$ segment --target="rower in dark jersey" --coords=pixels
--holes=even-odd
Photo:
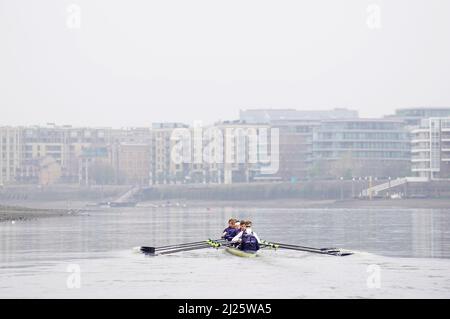
[[[239,231],[236,227],[237,220],[233,218],[230,218],[228,222],[228,227],[223,231],[222,238],[227,240],[230,241],[237,235]]]
[[[234,243],[239,243],[238,248],[244,251],[255,252],[259,250],[260,248],[259,244],[260,240],[258,236],[252,229],[252,222],[247,220],[248,221],[241,221],[241,229],[242,231],[237,234],[231,241]]]

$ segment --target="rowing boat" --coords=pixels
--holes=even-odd
[[[229,253],[236,256],[243,257],[255,257],[257,256],[257,252],[245,251],[235,248],[231,247],[227,247],[226,250]]]
[[[157,247],[153,246],[144,246],[134,248],[135,252],[141,252],[147,255],[153,256],[170,254],[179,252],[210,248],[216,248],[214,249],[224,248],[230,254],[241,257],[253,257],[257,256],[257,252],[247,251],[243,251],[234,247],[230,247],[231,244],[222,239],[217,239],[215,240],[209,239],[205,241],[200,241],[181,244],[175,244]],[[261,248],[270,249],[284,249],[330,255],[339,256],[345,256],[352,255],[353,252],[336,248],[316,248],[289,244],[273,243],[265,241],[261,241]]]

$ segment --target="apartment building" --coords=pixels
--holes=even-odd
[[[271,128],[269,124],[254,124],[237,120],[235,121],[226,121],[215,123],[214,128],[222,138],[222,144],[217,146],[217,150],[223,153],[220,155],[221,161],[212,161],[207,166],[210,182],[229,184],[243,182],[249,182],[268,179],[268,180],[279,179],[275,173],[264,173],[276,161],[277,168],[279,159],[278,155],[279,141],[275,140],[277,145],[273,145],[272,134]],[[276,149],[277,154],[273,154]]]
[[[315,129],[313,135],[313,161],[319,174],[325,172],[336,177],[367,176],[386,177],[406,176],[409,170],[410,158],[410,150],[409,133],[402,120],[384,119],[355,119],[351,120],[341,120],[323,121]]]
[[[152,123],[152,136],[151,159],[150,172],[151,180],[150,182],[154,184],[163,184],[182,183],[186,182],[186,177],[189,176],[189,163],[178,163],[171,159],[171,155],[172,149],[176,142],[171,137],[175,129],[189,129],[188,125],[181,123],[168,122],[166,123]]]
[[[130,128],[113,130],[112,133],[111,143],[109,145],[109,151],[111,159],[111,163],[114,169],[115,178],[117,183],[133,184],[138,185],[149,185],[151,178],[151,169],[152,149],[153,141],[152,143],[153,134],[150,128],[145,127],[141,128]]]
[[[113,163],[121,183],[137,185],[148,185],[150,180],[150,162],[151,158],[150,153],[150,144],[126,143],[122,143],[115,146],[116,157],[116,161]]]
[[[432,179],[446,179],[450,178],[450,117],[438,118],[423,119],[418,127],[414,128],[411,132],[411,171],[415,176],[426,177]]]
[[[80,171],[85,168],[87,162],[86,157],[85,150],[95,147],[104,146],[110,143],[111,131],[109,128],[75,128],[71,126],[58,126],[54,124],[48,124],[45,126],[36,126],[24,128],[24,140],[25,149],[23,167],[23,181],[33,182],[39,179],[39,163],[46,158],[50,158],[54,160],[55,164],[60,166],[61,175],[60,180],[64,182],[80,182]]]
[[[240,114],[239,119],[244,122],[249,123],[271,123],[275,121],[297,121],[320,120],[349,119],[358,118],[358,111],[346,109],[347,108],[336,108],[328,110],[307,110],[285,109],[246,109],[240,110]]]
[[[347,119],[358,119],[358,111],[341,108],[326,110],[307,110],[285,109],[249,109],[240,111],[240,120],[247,123],[266,123],[279,130],[279,172],[275,174],[274,179],[293,182],[306,179],[310,177],[313,163],[313,130],[320,125],[321,121]]]
[[[423,119],[445,117],[450,117],[450,107],[417,107],[413,108],[401,108],[396,110],[394,115],[389,115],[385,118],[390,118],[399,119],[404,121],[406,125],[412,127],[421,125],[421,120]]]
[[[314,128],[320,125],[320,121],[310,120],[287,121],[283,120],[281,121],[273,121],[271,127],[279,129],[279,172],[275,175],[280,176],[281,180],[295,182],[299,180],[303,180],[309,178],[313,160],[313,134]]]
[[[9,183],[16,182],[20,178],[21,170],[21,166],[23,158],[23,141],[22,130],[21,128],[7,127],[0,127],[0,186]]]

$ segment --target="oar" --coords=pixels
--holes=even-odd
[[[204,244],[208,242],[204,240],[203,241],[193,242],[181,244],[176,244],[162,246],[156,247],[154,248],[158,250],[165,249],[176,248],[181,247],[179,248],[183,247],[200,244]],[[218,242],[222,240],[221,239],[217,239],[213,240],[209,239],[208,241],[214,241]]]
[[[146,254],[154,255],[159,254],[159,255],[172,253],[192,250],[213,247],[218,248],[222,244],[217,240],[213,240],[209,239],[205,241],[184,244],[174,245],[170,245],[158,247],[154,247],[144,246],[140,247],[140,251]]]
[[[337,256],[346,256],[351,255],[354,253],[352,252],[344,252],[338,249],[330,250],[311,249],[303,248],[299,248],[288,246],[286,246],[280,245],[280,248],[291,250],[302,251],[308,252],[321,254],[325,254]]]
[[[218,248],[222,246],[227,246],[232,244],[230,243],[223,243],[217,240],[213,240],[209,239],[208,240],[203,243],[204,244],[199,244],[186,247],[175,248],[171,249],[166,249],[162,251],[155,252],[159,255],[171,254],[172,253],[187,251],[200,249],[213,247],[214,248]]]
[[[188,247],[176,249],[167,250],[159,252],[158,250],[157,255],[162,255],[174,253],[186,251],[196,250],[201,249],[208,248],[212,247],[209,245],[200,245],[198,246]]]
[[[309,249],[312,250],[326,251],[331,250],[335,250],[338,248],[317,248],[304,246],[288,244],[279,243],[275,242],[272,242],[268,243],[267,241],[267,244],[282,246],[287,246],[295,248]]]
[[[278,244],[273,244],[275,243],[268,242],[264,240],[261,240],[260,245],[264,246],[263,248],[267,247],[276,249],[280,247],[279,246]]]
[[[353,254],[352,252],[343,252],[340,250],[336,248],[316,248],[303,246],[286,244],[278,243],[271,243],[264,241],[262,241],[263,244],[270,247],[287,249],[289,250],[304,251],[314,253],[325,254],[339,256],[347,256]]]
[[[158,247],[145,246],[141,247],[140,246],[140,251],[143,253],[151,255],[155,255],[166,254],[174,252],[184,251],[212,247],[205,243],[203,244],[199,244],[182,247],[172,247],[164,249],[158,249]]]
[[[153,254],[155,251],[156,250],[164,250],[180,248],[194,246],[194,245],[205,244],[208,242],[206,241],[196,241],[198,242],[193,242],[181,244],[176,244],[161,246],[156,247],[154,246],[141,246],[140,248],[141,252]],[[214,241],[218,241],[221,239],[218,239]]]

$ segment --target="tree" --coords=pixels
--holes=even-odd
[[[112,165],[108,163],[104,162],[94,162],[90,164],[89,169],[89,173],[90,179],[94,181],[97,184],[103,185],[106,184],[112,184],[115,182],[116,176],[115,171]]]
[[[331,175],[334,177],[338,178],[343,177],[347,179],[353,177],[355,172],[358,169],[357,164],[353,159],[351,152],[347,152],[338,160],[332,163],[330,170]]]
[[[327,165],[326,161],[322,160],[316,160],[311,167],[309,172],[309,176],[313,179],[321,179],[327,177]]]

